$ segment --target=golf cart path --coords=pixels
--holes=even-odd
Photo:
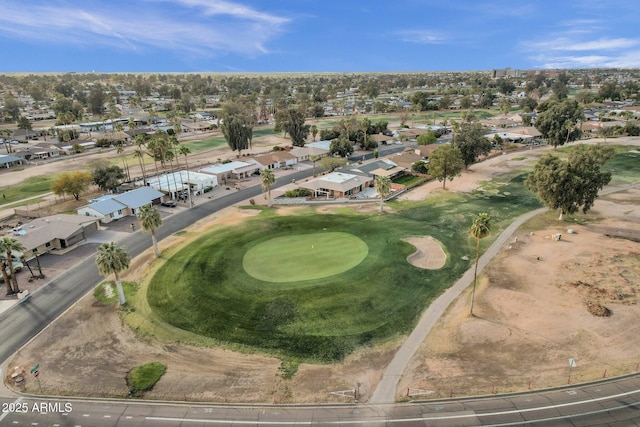
[[[440,317],[450,305],[469,285],[473,281],[474,265],[472,265],[455,284],[429,305],[416,326],[396,353],[394,357],[384,372],[381,380],[367,403],[375,404],[396,403],[396,397],[397,385],[406,367]],[[494,258],[515,232],[522,224],[537,215],[547,211],[546,206],[521,215],[502,232],[480,258],[478,265],[478,272],[482,271],[493,257]],[[601,191],[600,196],[626,190],[640,186],[636,183],[630,185],[611,187]]]

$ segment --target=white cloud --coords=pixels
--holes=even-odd
[[[586,51],[609,50],[617,50],[629,48],[640,44],[640,40],[636,39],[620,38],[611,39],[609,38],[603,38],[592,40],[577,40],[565,37],[559,37],[552,40],[527,43],[523,44],[531,49],[561,51]]]
[[[5,38],[14,38],[39,43],[53,43],[84,46],[109,46],[121,49],[140,51],[149,46],[165,50],[183,52],[187,54],[212,56],[232,52],[251,56],[270,52],[265,46],[273,37],[281,33],[289,19],[262,13],[235,3],[225,1],[179,0],[163,7],[136,9],[128,9],[124,6],[87,6],[87,11],[81,7],[64,4],[49,3],[38,5],[31,5],[27,8],[0,1],[0,31]],[[184,6],[205,8],[206,14],[196,13]]]
[[[442,34],[438,33],[428,30],[403,30],[395,33],[401,41],[422,44],[441,44],[446,42],[447,38]]]
[[[553,56],[541,55],[531,58],[535,61],[540,64],[540,68],[550,68],[554,69],[569,68],[636,68],[640,67],[640,51],[636,51],[626,52],[617,56],[611,55],[575,55]]]
[[[278,25],[289,22],[288,18],[281,17],[262,12],[257,11],[251,8],[238,3],[222,0],[151,0],[149,1],[168,2],[189,7],[197,7],[203,9],[206,15],[210,16],[223,15],[227,15],[242,19]]]

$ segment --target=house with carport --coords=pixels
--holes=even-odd
[[[97,199],[92,203],[77,210],[79,216],[91,216],[99,219],[101,223],[109,223],[127,216],[134,215],[140,207],[151,204],[155,205],[160,204],[164,195],[162,192],[150,187],[142,187],[120,194],[107,195]]]
[[[13,237],[25,246],[24,256],[27,261],[38,255],[49,253],[61,255],[76,247],[83,242],[99,229],[99,219],[94,217],[63,214],[49,216],[38,218],[11,230]]]
[[[13,166],[15,166],[22,165],[24,161],[22,158],[10,155],[0,155],[0,168],[9,168]]]
[[[297,163],[298,161],[297,157],[289,152],[285,151],[279,151],[256,156],[252,156],[253,160],[262,166],[262,168],[272,169],[276,169],[288,167],[291,167]]]
[[[187,198],[189,190],[194,195],[199,195],[212,189],[218,185],[218,181],[216,176],[209,174],[191,171],[181,170],[179,171],[167,173],[153,177],[147,178],[147,185],[165,194],[168,194],[173,199]],[[143,184],[141,180],[138,184]]]
[[[228,180],[239,180],[248,178],[259,171],[262,167],[262,165],[252,159],[248,159],[245,161],[233,161],[226,163],[215,164],[211,166],[199,169],[198,172],[215,176],[218,183],[227,183]]]
[[[315,198],[349,198],[361,192],[373,184],[373,178],[360,174],[340,172],[333,172],[308,181],[299,183],[299,187],[310,190]]]

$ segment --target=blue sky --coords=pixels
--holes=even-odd
[[[0,0],[0,72],[379,72],[484,70],[507,67],[518,69],[612,67],[640,68],[639,0],[391,0],[279,0],[273,1],[239,0]]]

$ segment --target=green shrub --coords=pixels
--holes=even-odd
[[[213,190],[213,187],[209,186],[207,188],[206,186],[203,190],[203,193],[205,193],[209,192]]]
[[[140,397],[145,392],[151,390],[154,386],[166,372],[166,367],[164,364],[157,362],[152,362],[136,367],[130,371],[127,376],[127,383],[129,387],[129,395],[132,397]]]
[[[311,190],[303,188],[298,188],[294,189],[285,191],[284,196],[288,198],[307,197],[311,195]]]

